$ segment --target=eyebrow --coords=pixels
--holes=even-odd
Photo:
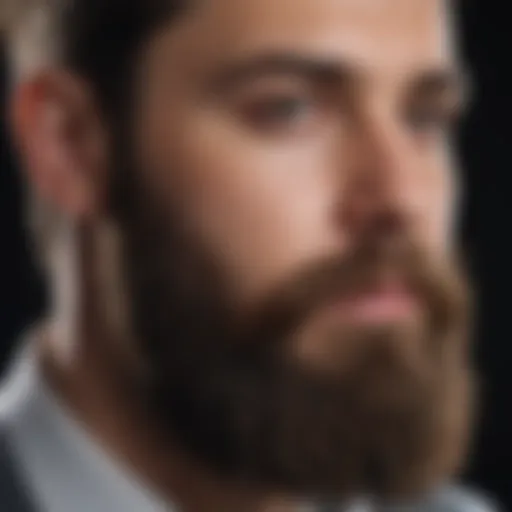
[[[221,65],[220,70],[216,71],[211,79],[212,89],[215,93],[222,94],[229,92],[235,88],[258,78],[274,74],[284,74],[300,76],[328,85],[347,85],[354,81],[356,76],[365,76],[365,70],[350,62],[337,58],[291,52],[281,52],[277,51],[263,54],[250,58],[243,58]],[[452,94],[461,103],[468,103],[470,92],[470,75],[462,69],[454,68],[449,66],[429,69],[418,74],[407,87],[411,98],[418,99],[425,99]]]
[[[212,81],[214,90],[218,92],[225,92],[245,83],[263,76],[274,74],[287,74],[301,76],[325,83],[343,83],[356,73],[354,67],[338,60],[331,60],[327,58],[291,53],[270,53],[252,58],[233,62],[225,65],[214,76]]]

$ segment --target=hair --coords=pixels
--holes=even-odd
[[[93,93],[98,107],[106,122],[114,128],[122,125],[130,90],[131,76],[137,56],[145,40],[161,26],[172,21],[189,0],[0,0],[0,30],[3,36],[8,67],[8,77],[11,88],[48,68],[57,67],[69,71],[84,81]],[[42,264],[47,265],[55,235],[60,225],[60,217],[37,197],[28,197],[27,202],[27,221],[29,229],[33,234],[37,256],[42,255]]]
[[[92,87],[103,108],[110,109],[111,104],[117,101],[125,86],[124,80],[130,72],[131,63],[144,40],[161,25],[176,16],[185,4],[184,0],[91,0],[2,0],[5,4],[0,6],[3,29],[9,59],[14,79],[21,79],[47,66],[59,65],[79,75]]]

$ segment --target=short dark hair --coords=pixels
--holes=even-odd
[[[27,52],[33,51],[37,55],[45,54],[45,59],[52,61],[58,60],[61,65],[85,78],[94,89],[103,108],[110,109],[119,98],[126,84],[127,75],[130,71],[130,65],[144,39],[161,25],[169,21],[181,11],[187,0],[1,0],[8,3],[2,8],[5,39],[15,69],[23,66],[20,48]],[[31,66],[38,66],[37,61]]]

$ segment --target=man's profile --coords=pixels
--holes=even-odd
[[[475,379],[468,346],[471,315],[470,285],[457,259],[453,225],[459,185],[449,139],[463,105],[464,98],[446,0],[33,0],[6,8],[5,23],[12,64],[11,129],[28,185],[33,233],[52,294],[47,319],[32,333],[7,390],[2,431],[12,475],[29,499],[15,510],[82,511],[287,512],[330,503],[344,511],[362,499],[377,511],[405,503],[412,511],[467,512],[489,510],[479,499],[449,485],[465,464],[474,417]]]

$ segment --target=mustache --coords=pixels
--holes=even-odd
[[[456,317],[467,314],[471,304],[470,290],[462,270],[463,266],[456,256],[432,256],[429,251],[405,239],[385,244],[375,240],[357,245],[342,256],[332,256],[310,266],[270,293],[253,316],[245,321],[244,331],[252,333],[255,341],[259,341],[286,335],[310,314],[329,303],[369,291],[377,290],[388,283],[397,283],[420,302],[429,316],[431,326],[441,332],[451,323],[461,325],[468,317]]]

